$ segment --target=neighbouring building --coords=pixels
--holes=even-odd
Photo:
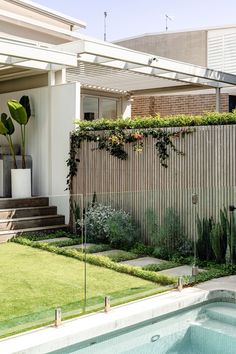
[[[140,50],[159,56],[207,67],[212,69],[236,74],[236,63],[235,59],[236,53],[236,25],[187,30],[173,32],[153,33],[144,34],[139,36],[115,41],[116,44],[135,50]],[[135,96],[132,107],[132,115],[154,115],[159,112],[162,116],[181,113],[186,114],[201,114],[205,112],[214,110],[215,104],[215,94],[214,90],[205,90],[200,93],[196,88],[193,90],[178,90],[180,89],[162,90],[156,89],[146,95]],[[221,100],[221,111],[225,112],[234,110],[236,106],[236,92],[235,88],[227,88],[222,89]]]

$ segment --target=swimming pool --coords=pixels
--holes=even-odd
[[[83,342],[51,352],[50,354],[132,354],[152,354],[156,353],[161,354],[236,354],[236,304],[227,301],[215,301],[206,303],[200,306],[196,306],[183,310],[179,310],[169,315],[160,317],[102,336],[93,338]]]

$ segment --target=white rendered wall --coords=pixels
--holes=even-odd
[[[51,171],[48,171],[52,178],[49,182],[50,195],[54,196],[53,201],[58,207],[58,212],[66,215],[67,221],[69,217],[69,192],[65,191],[66,187],[66,178],[68,174],[68,168],[65,161],[67,160],[70,146],[70,132],[75,128],[74,121],[80,117],[80,83],[72,83],[63,85],[51,87],[51,139],[50,143],[51,147]]]
[[[33,195],[56,196],[53,201],[59,208],[58,212],[67,216],[68,222],[69,208],[69,192],[65,191],[66,187],[66,177],[68,173],[68,169],[66,165],[69,149],[69,134],[74,128],[74,120],[79,118],[80,114],[80,83],[73,83],[68,84],[27,90],[9,93],[0,95],[0,112],[9,112],[6,103],[8,99],[15,99],[19,100],[23,95],[28,95],[31,101],[32,115],[26,129],[27,134],[26,153],[32,156],[33,164]],[[19,127],[15,124],[17,130],[13,137],[14,143],[20,143]],[[7,145],[6,139],[0,135],[0,145]]]
[[[131,116],[131,99],[129,98],[123,98],[122,101],[122,117],[125,118],[130,118]]]
[[[32,190],[34,195],[47,195],[49,191],[49,186],[47,177],[48,175],[48,119],[49,121],[48,112],[48,88],[40,88],[3,94],[0,95],[0,112],[4,112],[9,113],[6,102],[10,99],[15,99],[19,100],[23,95],[28,95],[31,102],[32,116],[26,128],[26,153],[32,156],[33,164],[33,171]],[[14,143],[21,143],[19,126],[15,122],[16,132],[12,137]],[[6,139],[1,136],[0,139],[0,144],[6,144]]]

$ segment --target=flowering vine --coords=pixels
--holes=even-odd
[[[84,141],[97,143],[95,150],[104,150],[108,152],[112,155],[122,160],[127,160],[128,156],[127,152],[125,150],[125,144],[132,143],[135,151],[142,152],[144,147],[144,139],[150,136],[155,140],[155,147],[162,166],[168,168],[167,161],[171,149],[178,154],[183,155],[184,153],[176,148],[173,142],[174,139],[184,136],[193,132],[193,129],[187,128],[182,128],[177,131],[172,132],[165,129],[156,128],[154,129],[141,129],[133,131],[120,129],[114,129],[110,131],[92,131],[80,129],[73,132],[72,131],[69,157],[67,161],[67,165],[69,168],[69,173],[67,177],[67,182],[68,188],[71,188],[72,179],[77,173],[77,165],[80,161],[77,157],[77,153],[81,147],[81,143]]]

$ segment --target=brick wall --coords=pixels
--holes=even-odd
[[[162,116],[172,115],[179,114],[195,115],[202,114],[208,112],[215,111],[215,104],[216,98],[214,94],[200,95],[179,95],[157,96],[135,96],[132,105],[132,117],[139,116],[153,116],[159,113]],[[221,112],[227,112],[229,108],[229,94],[221,94]]]

